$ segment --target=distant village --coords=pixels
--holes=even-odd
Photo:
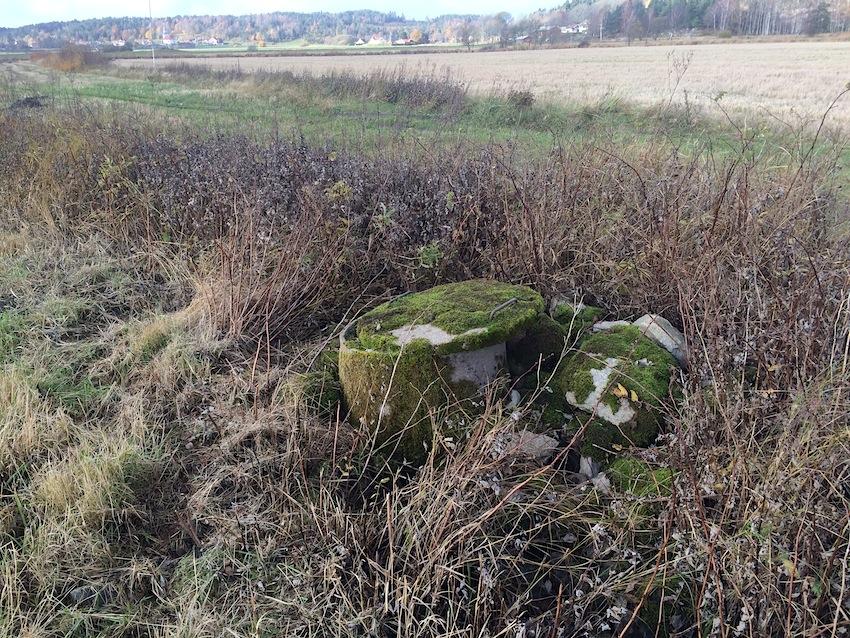
[[[367,38],[342,35],[332,38],[333,42],[329,42],[325,39],[324,43],[340,46],[365,47],[411,46],[431,44],[454,44],[499,45],[528,43],[541,44],[553,44],[587,35],[590,21],[584,20],[566,25],[539,25],[525,31],[515,29],[511,32],[483,33],[479,30],[464,28],[441,30],[431,32],[415,27],[409,30],[395,29],[390,32],[376,32]],[[165,30],[156,37],[152,37],[103,40],[76,38],[60,42],[53,36],[40,37],[31,35],[8,42],[6,48],[15,50],[28,49],[34,50],[56,48],[68,44],[87,47],[93,50],[112,51],[158,48],[167,49],[194,49],[241,46],[263,48],[279,42],[269,40],[260,33],[253,34],[244,39],[235,40],[212,36],[192,36],[186,33],[173,33]],[[0,42],[0,49],[4,48]]]

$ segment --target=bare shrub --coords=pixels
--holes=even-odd
[[[99,53],[87,47],[70,44],[58,51],[44,52],[35,52],[30,55],[31,60],[54,71],[67,72],[78,72],[93,67],[106,65],[106,59]]]
[[[240,82],[244,85],[252,85],[261,90],[296,88],[299,92],[310,91],[334,97],[367,99],[436,109],[451,114],[458,114],[466,106],[468,88],[466,84],[454,78],[448,70],[440,72],[436,67],[430,68],[400,66],[392,69],[381,67],[365,75],[349,71],[330,70],[321,74],[297,73],[286,70],[262,70],[247,72],[236,67],[224,69],[205,67],[184,62],[168,64],[158,72],[164,77],[198,81],[224,83]]]

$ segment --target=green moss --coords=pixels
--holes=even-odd
[[[572,341],[588,331],[594,323],[598,322],[605,314],[603,309],[593,306],[586,306],[582,304],[576,305],[570,303],[562,302],[556,304],[553,308],[551,314],[553,319],[563,327]]]
[[[382,305],[365,315],[348,330],[339,358],[339,374],[347,405],[351,412],[374,437],[378,451],[394,459],[420,463],[425,459],[433,437],[432,422],[439,421],[446,432],[459,433],[464,411],[472,408],[469,399],[478,394],[479,388],[469,381],[453,381],[449,354],[475,350],[527,336],[543,315],[544,303],[541,297],[529,288],[485,280],[474,280],[439,286],[424,292],[408,295]],[[448,343],[434,345],[424,338],[414,339],[402,347],[391,332],[404,326],[429,324],[457,337]]]
[[[626,456],[612,462],[606,471],[608,477],[617,490],[634,494],[638,496],[668,496],[671,491],[673,472],[668,468],[654,468],[642,460]]]
[[[413,341],[397,353],[361,349],[344,346],[340,351],[340,382],[345,391],[345,398],[352,415],[360,415],[360,423],[374,440],[374,449],[398,461],[405,461],[417,464],[425,461],[432,439],[431,415],[458,399],[469,395],[469,388],[463,384],[452,387],[447,381],[451,376],[451,371],[442,359],[434,356],[433,348],[424,341]]]
[[[541,393],[539,400],[543,407],[541,414],[541,423],[545,426],[551,429],[560,429],[572,419],[572,409],[560,393],[552,391],[551,393],[544,389]]]
[[[613,457],[623,448],[629,445],[629,441],[621,435],[618,429],[605,421],[588,415],[579,413],[573,416],[565,427],[567,434],[572,435],[584,429],[579,448],[581,455],[593,458],[598,461],[605,461]]]
[[[513,376],[518,377],[534,371],[540,366],[540,370],[551,372],[560,360],[564,350],[567,337],[567,333],[561,325],[545,314],[541,314],[521,335],[507,341],[507,357],[509,370]]]
[[[400,349],[396,339],[390,332],[403,326],[431,324],[457,337],[449,343],[435,346],[437,354],[447,354],[466,350],[470,351],[506,341],[526,328],[538,319],[545,305],[541,296],[527,287],[486,280],[471,280],[463,282],[438,286],[423,292],[410,294],[381,305],[365,315],[357,322],[356,335],[361,348],[396,352]],[[510,305],[500,306],[515,299]]]
[[[616,362],[597,403],[582,408],[596,417],[586,431],[583,449],[596,458],[606,458],[623,447],[648,445],[657,437],[661,418],[661,408],[668,394],[672,371],[676,366],[673,356],[642,335],[635,327],[627,326],[590,336],[584,341],[578,354],[565,363],[562,370],[558,371],[555,385],[563,394],[572,393],[578,405],[585,406],[596,389],[593,371],[603,371],[611,360]],[[634,416],[626,422],[620,422],[620,410],[634,410]],[[605,405],[610,409],[610,414],[606,414]]]

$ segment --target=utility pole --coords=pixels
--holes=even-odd
[[[154,31],[152,13],[152,7],[151,0],[148,0],[149,10],[149,25],[151,37],[151,55],[152,63],[154,71],[156,70],[156,58],[155,54]]]

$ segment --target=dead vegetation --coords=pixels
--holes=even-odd
[[[766,118],[791,131],[804,123],[813,127],[834,96],[847,84],[850,55],[846,42],[832,41],[779,42],[773,41],[722,42],[698,45],[686,42],[657,41],[657,46],[595,46],[584,48],[480,52],[470,55],[429,53],[415,56],[416,64],[405,63],[407,74],[450,75],[466,84],[471,94],[486,94],[509,87],[532,92],[538,102],[586,104],[617,100],[651,109],[671,96],[676,107],[691,109],[711,118],[725,120],[724,111],[732,114],[736,120],[753,126]],[[245,73],[287,72],[317,76],[332,72],[363,76],[394,73],[399,67],[399,56],[302,56],[277,57],[182,57],[180,65],[224,71],[238,69]],[[833,126],[845,135],[850,125],[850,102],[844,101],[834,113]],[[689,72],[678,82],[671,70],[671,60],[690,57]],[[116,60],[119,67],[150,68],[149,60]]]
[[[0,636],[639,636],[840,635],[849,628],[848,318],[850,299],[846,201],[840,197],[830,150],[801,154],[781,170],[748,153],[747,141],[733,158],[588,144],[559,149],[541,161],[518,160],[509,147],[396,149],[378,157],[305,146],[299,140],[264,140],[179,127],[146,126],[115,113],[52,110],[0,113],[0,545]],[[306,371],[352,316],[393,294],[478,275],[527,284],[547,295],[574,293],[623,315],[659,311],[682,328],[693,348],[682,408],[668,415],[667,431],[653,448],[638,453],[651,468],[671,468],[670,480],[644,489],[599,489],[573,472],[565,449],[544,466],[501,451],[500,436],[534,424],[534,411],[511,417],[503,387],[494,387],[464,440],[446,442],[419,471],[376,469],[362,451],[364,436],[341,409],[322,414],[291,388],[292,375]]]
[[[30,54],[30,60],[54,71],[63,72],[78,72],[105,65],[107,60],[101,53],[94,51],[86,46],[68,45],[57,51],[38,51]]]

